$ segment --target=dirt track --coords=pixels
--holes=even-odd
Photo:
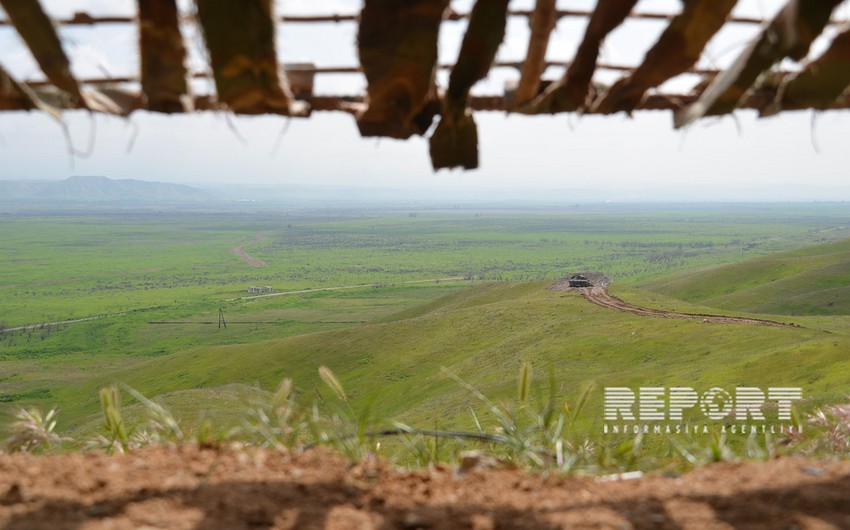
[[[235,255],[253,267],[263,267],[267,266],[267,263],[261,260],[256,259],[245,251],[245,247],[265,241],[269,237],[265,234],[259,234],[252,240],[242,245],[234,247],[231,250]]]
[[[797,325],[764,319],[707,314],[673,312],[635,306],[608,293],[606,286],[595,286],[591,288],[568,288],[580,292],[581,296],[590,302],[600,306],[618,311],[631,313],[643,316],[666,318],[700,320],[707,323],[735,323],[781,327],[800,327]]]
[[[462,473],[445,466],[429,470],[400,471],[379,460],[367,460],[353,466],[339,456],[321,448],[295,454],[239,449],[202,449],[190,446],[152,447],[120,457],[78,453],[45,457],[0,455],[0,530],[58,530],[179,529],[185,530],[244,529],[375,529],[521,529],[548,530],[572,528],[619,529],[795,529],[808,530],[850,528],[850,461],[823,462],[794,459],[707,465],[681,477],[655,474],[631,480],[602,481],[596,478],[532,475],[513,470],[475,469]]]

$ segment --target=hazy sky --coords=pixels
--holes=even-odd
[[[850,182],[847,177],[849,114],[799,112],[759,121],[752,112],[737,112],[734,117],[701,121],[686,132],[674,131],[670,112],[641,112],[633,118],[562,115],[551,117],[507,116],[501,113],[478,113],[481,169],[470,172],[431,172],[426,138],[405,141],[360,139],[353,117],[340,113],[317,113],[307,120],[292,119],[275,153],[274,147],[288,120],[279,117],[239,118],[209,113],[172,117],[137,112],[128,120],[71,112],[65,116],[75,147],[84,149],[93,137],[92,156],[69,161],[66,142],[58,124],[38,113],[0,113],[0,179],[60,179],[75,174],[202,184],[207,183],[264,186],[311,184],[436,190],[545,189],[591,189],[609,192],[613,198],[705,199],[850,199]],[[62,36],[77,76],[134,75],[138,64],[133,26],[112,26],[63,28]],[[311,60],[320,66],[356,65],[355,24],[302,25],[283,23],[278,34],[283,61]],[[607,40],[601,60],[609,63],[637,65],[664,25],[659,22],[629,21]],[[42,75],[12,29],[0,27],[0,63],[20,79],[37,79]],[[732,61],[757,27],[737,25],[724,30],[710,43],[707,66],[723,66]],[[52,14],[63,17],[78,9],[100,14],[133,13],[135,3],[130,0],[42,0]],[[548,57],[553,60],[569,60],[582,35],[584,19],[563,19],[553,36]],[[353,13],[361,4],[353,0],[291,0],[279,3],[281,13]],[[358,75],[318,76],[316,91],[325,94],[353,94],[362,92],[366,82]],[[529,30],[524,19],[512,19],[499,59],[514,60],[523,58]],[[441,61],[454,61],[465,24],[447,22],[441,35]],[[770,17],[783,4],[775,0],[741,0],[735,13]],[[481,94],[500,94],[505,80],[518,78],[518,72],[501,68],[474,89]],[[185,27],[191,50],[190,67],[198,71],[204,68],[199,38],[190,26]],[[679,0],[641,0],[637,10],[676,12]],[[664,87],[686,92],[698,79],[685,75]],[[595,1],[561,0],[559,8],[591,8]],[[514,0],[512,8],[530,7],[534,1]],[[466,10],[471,2],[451,2],[457,10]],[[617,75],[603,72],[598,78],[610,83]],[[838,11],[841,18],[850,18],[847,3]],[[557,78],[562,72],[552,67],[545,77]],[[821,51],[829,39],[817,41],[814,52]],[[199,82],[194,89],[206,92],[206,82]]]

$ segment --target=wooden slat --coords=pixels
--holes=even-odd
[[[557,23],[556,12],[556,0],[537,0],[534,11],[529,20],[531,31],[527,53],[522,65],[520,79],[514,97],[514,106],[529,102],[537,96],[540,86],[541,77],[547,67],[546,60],[546,54],[551,33]]]
[[[381,136],[404,139],[416,134],[423,134],[428,128],[439,109],[436,100],[435,74],[439,28],[450,0],[366,0],[361,15],[358,31],[358,51],[361,65],[367,81],[367,105],[356,119],[362,136]]]
[[[504,38],[509,0],[478,0],[474,6],[457,61],[451,73],[449,84],[443,103],[440,122],[429,140],[431,160],[434,169],[461,167],[465,169],[473,169],[478,167],[478,143],[477,128],[471,114],[467,109],[467,101],[471,87],[478,81],[486,77],[494,60],[499,47]]]
[[[275,27],[272,0],[247,0],[233,1],[211,0],[196,0],[199,21],[202,28],[209,53],[219,102],[237,114],[277,114],[288,115],[300,113],[300,109],[289,93],[285,78],[281,78],[275,46]]]
[[[147,108],[152,111],[166,113],[185,112],[188,92],[187,73],[185,65],[186,51],[180,31],[177,5],[175,0],[138,0],[141,77],[142,90]]]
[[[62,26],[89,26],[103,24],[132,24],[137,22],[135,17],[116,15],[96,15],[85,12],[76,12],[70,17],[57,19],[56,23]],[[280,15],[277,21],[291,23],[325,23],[358,22],[359,14],[348,13],[350,14],[335,13],[333,14],[305,15]],[[659,12],[636,12],[630,14],[629,18],[648,21],[668,21],[674,18],[672,14]],[[568,10],[558,10],[554,13],[557,19],[566,18],[588,18],[593,14],[592,10],[572,9]],[[759,25],[765,22],[762,18],[754,17],[733,16],[728,19],[729,23],[748,25]],[[470,14],[447,11],[445,17],[446,21],[458,21],[467,19]],[[528,18],[533,16],[534,10],[510,10],[509,17]],[[10,21],[0,18],[0,26],[10,25]],[[191,18],[184,20],[191,23]]]
[[[774,115],[782,110],[807,108],[828,109],[850,86],[850,23],[841,28],[829,47],[821,56],[807,64],[801,72],[784,76],[775,100],[761,112],[762,116]]]
[[[638,0],[598,0],[596,9],[590,19],[582,41],[573,60],[560,80],[550,85],[542,95],[534,100],[525,111],[532,113],[546,113],[569,112],[584,109],[588,102],[591,80],[596,67],[600,47],[605,37],[625,20]]]
[[[365,103],[365,95],[315,95],[304,99],[313,112],[341,112],[353,114]],[[691,94],[648,94],[635,110],[642,111],[668,111],[678,109],[697,100],[698,96]],[[502,94],[492,95],[470,95],[467,101],[468,108],[474,111],[493,112],[503,113],[510,110]],[[772,101],[771,97],[775,92],[769,95],[756,91],[747,94],[739,103],[738,109],[762,110]],[[194,95],[193,100],[194,111],[206,111],[219,110],[220,106],[214,97],[209,95]],[[0,111],[20,111],[33,110],[33,105],[16,97],[0,101]],[[128,108],[132,111],[145,110],[140,93],[127,90],[122,93]],[[850,110],[850,94],[844,93],[839,98],[825,106],[824,110]],[[59,100],[47,93],[54,87],[32,89],[33,93],[43,98],[44,102],[55,102]],[[83,107],[78,106],[74,107],[68,106],[66,100],[61,109],[78,109]],[[112,94],[109,89],[106,94]]]
[[[685,72],[694,66],[700,58],[707,43],[720,29],[738,0],[691,0],[686,2],[682,13],[675,17],[656,43],[647,53],[641,65],[630,75],[618,81],[594,104],[593,113],[609,114],[622,111],[630,112],[637,107],[647,90],[658,86],[673,77]]]
[[[23,110],[27,111],[36,109],[61,122],[61,105],[70,105],[71,101],[67,96],[67,92],[62,92],[58,97],[47,98],[27,85],[18,82],[0,65],[0,110]],[[54,86],[42,90],[48,91],[59,92]],[[76,105],[83,105],[82,100],[77,100]]]
[[[363,74],[362,68],[357,66],[313,66],[311,62],[309,67],[304,63],[297,63],[289,64],[285,63],[283,67],[290,82],[292,77],[300,74],[307,75],[342,74]],[[139,78],[134,76],[112,76],[108,77],[90,77],[78,79],[79,84],[84,86],[95,85],[109,85],[141,82]],[[620,64],[598,63],[597,70],[606,70],[629,73],[634,71],[636,67]],[[707,68],[690,68],[686,73],[695,75],[712,76],[719,74],[722,70]],[[492,64],[491,69],[500,68],[508,68],[520,70],[523,63],[515,61],[497,61]],[[39,80],[25,80],[26,84],[34,87],[51,85],[49,81]],[[546,67],[567,67],[570,62],[560,61],[546,61]],[[206,72],[194,72],[189,75],[194,79],[209,79],[211,75]],[[451,64],[440,64],[437,69],[450,70],[455,66]]]
[[[42,71],[52,84],[64,91],[76,102],[84,101],[78,84],[71,72],[69,61],[62,47],[57,33],[53,24],[37,0],[0,0],[0,4],[38,63]]]
[[[731,112],[761,74],[783,58],[789,57],[798,61],[805,57],[813,40],[824,30],[834,8],[844,0],[790,0],[785,6],[729,68],[717,76],[705,90],[696,102],[674,114],[674,127],[679,128],[685,126],[704,116],[719,115]]]
[[[10,74],[0,65],[0,110],[32,110],[37,106],[32,102],[18,82],[14,80]]]

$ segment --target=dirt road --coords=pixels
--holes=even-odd
[[[591,288],[574,288],[574,290],[579,291],[584,298],[590,302],[600,306],[618,311],[653,317],[700,320],[709,323],[737,323],[781,327],[800,327],[797,325],[764,319],[707,314],[673,312],[635,306],[608,293],[607,288],[595,286]]]
[[[255,258],[249,254],[244,249],[248,246],[265,241],[269,236],[266,234],[258,234],[254,239],[242,245],[234,247],[231,250],[235,255],[253,267],[264,267],[268,265],[266,262]]]
[[[360,284],[319,288],[314,288],[277,292],[227,299],[223,301],[249,300],[261,298],[265,298],[307,293],[356,289],[374,287],[379,284],[371,283],[373,284]],[[416,284],[423,283],[437,283],[449,281],[454,281],[467,280],[463,277],[445,277],[441,278],[418,280],[412,280],[399,282],[400,285]]]
[[[21,331],[25,331],[39,329],[46,327],[51,327],[60,325],[84,322],[125,314],[126,312],[117,313],[106,315],[100,315],[89,317],[50,322],[14,327],[0,329],[0,334]]]

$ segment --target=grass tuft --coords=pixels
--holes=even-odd
[[[51,409],[47,414],[43,414],[37,407],[28,409],[20,409],[15,415],[15,419],[10,426],[10,435],[4,440],[2,447],[8,452],[33,453],[53,451],[63,440],[54,430],[56,426],[57,409]]]
[[[342,385],[333,373],[330,368],[321,365],[318,370],[319,375],[322,380],[334,393],[342,402],[347,402],[347,397]]]

